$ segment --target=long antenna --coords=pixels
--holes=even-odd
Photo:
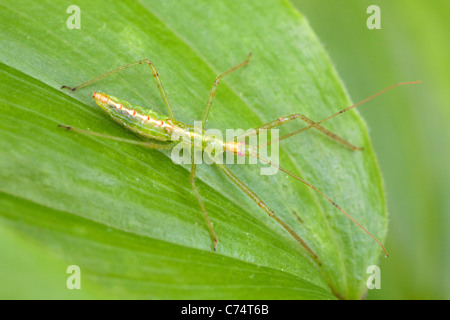
[[[384,252],[387,258],[389,256],[386,250],[380,241],[374,236],[366,229],[351,216],[339,206],[332,200],[316,187],[307,181],[300,178],[294,174],[276,164],[273,163],[269,160],[262,158],[258,155],[251,154],[249,155],[255,157],[284,172],[299,181],[303,183],[318,193],[334,206],[349,218],[367,234],[372,238],[380,245]]]
[[[278,138],[261,145],[257,147],[260,148],[282,140],[290,137],[294,135],[307,130],[311,128],[316,127],[329,120],[340,114],[341,114],[358,106],[374,98],[383,93],[384,93],[393,88],[400,85],[415,84],[423,82],[421,81],[416,81],[412,82],[403,82],[395,84],[361,101],[334,114],[320,121],[298,130]]]

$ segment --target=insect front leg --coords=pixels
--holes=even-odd
[[[333,140],[348,148],[352,149],[354,151],[362,150],[365,148],[355,146],[351,143],[334,133],[319,125],[314,126],[316,123],[310,119],[305,116],[301,115],[300,118],[304,121],[310,125],[314,125],[312,126],[323,133]]]
[[[236,141],[239,139],[241,139],[257,135],[259,134],[261,130],[267,130],[276,127],[293,120],[297,119],[300,115],[301,114],[293,114],[286,117],[281,117],[273,121],[271,121],[265,124],[253,129],[249,130],[241,135],[234,137],[233,140]]]
[[[252,129],[254,130],[249,130],[245,133],[239,136],[234,138],[234,140],[240,139],[253,136],[259,134],[261,130],[268,130],[277,127],[295,119],[299,118],[323,133],[330,138],[343,145],[355,151],[357,150],[361,150],[364,148],[354,146],[354,145],[334,133],[319,125],[314,126],[315,122],[303,115],[296,113],[298,114],[293,114],[285,117],[281,117],[275,120],[269,122],[259,127]],[[266,145],[271,143],[269,141]]]
[[[341,143],[354,150],[362,149],[354,146],[350,143],[341,138],[325,129],[321,127],[321,124],[354,108],[398,86],[404,85],[415,84],[421,83],[421,81],[415,81],[411,82],[403,82],[395,84],[367,98],[353,105],[339,111],[321,120],[322,121],[315,122],[305,117],[302,120],[311,124],[310,125],[285,135],[277,139],[265,144],[259,147],[270,145],[269,144],[283,140],[299,133],[310,129],[315,128],[321,131],[329,136],[333,139],[340,143]]]
[[[274,211],[269,208],[253,191],[232,173],[225,165],[221,164],[216,165],[223,171],[227,178],[228,178],[248,196],[265,212],[272,218],[276,221],[305,249],[308,255],[312,258],[314,262],[320,266],[321,263],[317,255],[306,243],[295,231],[276,215],[275,215]]]

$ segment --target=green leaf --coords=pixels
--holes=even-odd
[[[450,65],[447,60],[450,47],[448,39],[450,2],[446,0],[433,1],[433,5],[421,0],[409,1],[407,6],[401,1],[346,1],[344,6],[336,0],[309,1],[293,1],[306,16],[325,45],[354,100],[364,99],[368,94],[396,82],[416,80],[423,80],[421,84],[398,88],[366,104],[360,109],[368,123],[372,140],[385,181],[389,216],[389,232],[385,243],[389,250],[390,257],[379,264],[382,271],[382,290],[370,290],[367,297],[374,299],[450,299],[450,277],[442,277],[450,268],[450,188],[450,143],[450,110],[448,102],[450,98]],[[366,26],[366,21],[371,14],[366,13],[368,5],[378,5],[382,12],[382,27],[378,30],[369,30]],[[415,20],[413,16],[420,16],[420,24]]]
[[[250,65],[230,75],[220,83],[206,127],[220,129],[248,129],[283,116],[299,112],[314,120],[321,120],[351,103],[328,57],[304,17],[287,2],[190,2],[186,1],[96,2],[78,1],[81,12],[81,30],[66,28],[67,6],[50,2],[2,3],[1,102],[0,139],[1,223],[38,246],[41,253],[50,252],[48,267],[55,258],[63,265],[80,265],[82,290],[96,298],[138,298],[197,299],[201,298],[288,299],[362,298],[366,289],[367,267],[377,262],[380,249],[373,240],[321,196],[282,172],[269,176],[261,176],[256,165],[231,165],[230,170],[241,179],[317,253],[322,266],[312,264],[304,249],[282,228],[213,166],[201,165],[197,168],[198,187],[219,239],[217,251],[213,252],[209,232],[189,183],[189,168],[175,165],[166,154],[137,146],[61,130],[56,125],[63,124],[124,138],[137,139],[102,113],[92,100],[92,91],[100,91],[166,113],[148,67],[136,67],[110,77],[76,93],[62,92],[61,85],[73,86],[124,64],[145,58],[154,62],[166,90],[177,120],[190,124],[200,119],[214,79],[220,73],[244,60],[249,52],[254,53]],[[325,127],[366,150],[356,153],[311,130],[282,141],[280,145],[280,164],[288,170],[313,183],[381,240],[385,238],[387,222],[382,182],[364,122],[353,110],[328,122]],[[282,135],[306,125],[298,121],[280,128]],[[22,250],[22,243],[17,241],[17,251]]]

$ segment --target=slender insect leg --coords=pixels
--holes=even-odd
[[[203,115],[202,120],[202,129],[204,129],[209,113],[216,91],[217,88],[219,84],[220,80],[229,74],[246,65],[249,64],[252,54],[250,53],[245,61],[239,64],[228,70],[216,77],[212,88],[210,92],[209,98],[207,102],[206,108]]]
[[[365,228],[351,216],[331,199],[316,187],[307,181],[298,177],[294,174],[276,164],[269,160],[260,157],[260,156],[256,155],[257,158],[265,162],[270,165],[275,167],[289,175],[295,179],[305,184],[305,185],[319,194],[345,215],[351,220],[367,234],[377,242],[385,253],[387,258],[388,254],[382,243]]]
[[[61,125],[57,126],[65,129],[87,135],[97,136],[98,137],[117,141],[122,142],[138,145],[153,149],[170,149],[174,147],[174,145],[178,142],[172,143],[158,143],[147,141],[149,142],[143,141],[138,141],[130,139],[126,139],[108,135],[92,131],[89,131],[76,128],[69,126]]]
[[[83,88],[89,85],[106,77],[115,73],[129,68],[133,66],[139,65],[144,63],[148,64],[150,68],[162,98],[165,104],[169,114],[169,117],[174,120],[174,115],[168,99],[158,73],[152,61],[147,59],[143,59],[120,67],[94,78],[75,87],[62,86],[61,89],[67,89],[73,92]]]
[[[273,121],[272,121],[253,129],[254,130],[249,130],[241,135],[234,137],[233,140],[235,140],[253,136],[259,134],[261,130],[267,130],[281,125],[285,123],[296,119],[302,115],[299,114],[293,114],[286,117],[281,117]]]
[[[317,125],[313,127],[315,128],[323,133],[333,140],[343,145],[344,146],[349,148],[353,150],[353,151],[362,150],[365,148],[361,147],[357,147],[352,144],[346,140],[342,138],[336,134],[330,131],[319,125]],[[304,121],[310,125],[315,125],[316,123],[310,119],[305,116],[301,115],[300,118]]]
[[[218,242],[218,239],[215,232],[204,205],[202,200],[195,183],[196,161],[196,156],[195,151],[193,151],[192,156],[192,163],[190,177],[190,182],[193,189],[195,195],[196,195],[198,202],[203,214],[210,232],[213,242],[213,247],[214,251],[216,250],[216,246]]]
[[[298,117],[309,124],[309,126],[302,128],[298,130],[285,135],[277,139],[272,140],[264,144],[258,145],[258,149],[259,148],[265,147],[276,142],[278,142],[287,138],[293,136],[309,129],[314,128],[320,131],[326,135],[330,138],[343,145],[355,151],[365,149],[362,147],[357,147],[352,144],[346,140],[326,129],[319,124],[322,122],[315,122],[303,115],[298,115]],[[259,134],[259,131],[256,133]]]
[[[276,221],[305,249],[309,256],[311,256],[315,262],[321,265],[321,263],[318,257],[314,252],[294,231],[282,220],[277,216],[274,213],[254,192],[233,174],[225,165],[221,164],[216,164],[233,183],[234,183],[248,196],[264,211],[271,217]]]
[[[283,140],[299,133],[310,129],[319,127],[321,124],[331,119],[352,109],[388,91],[394,88],[395,87],[402,85],[414,84],[421,83],[421,81],[416,81],[412,82],[404,82],[395,84],[359,102],[355,104],[337,112],[326,118],[318,122],[314,122],[314,123],[308,126],[293,132],[285,135],[277,139],[271,141],[265,144],[260,146],[261,147]]]
[[[267,130],[284,124],[295,119],[299,118],[311,125],[316,123],[305,116],[300,114],[293,114],[286,117],[281,117],[273,121],[267,123],[261,126],[247,132],[241,135],[234,138],[234,140],[240,139],[253,136],[259,134],[261,130]],[[345,146],[355,151],[357,150],[361,150],[364,148],[357,147],[352,144],[344,139],[321,126],[318,125],[314,127],[332,139]]]

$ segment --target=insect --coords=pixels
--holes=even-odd
[[[76,132],[135,144],[154,149],[171,149],[181,141],[185,142],[206,152],[211,145],[219,146],[223,152],[229,152],[241,157],[254,157],[280,170],[304,184],[319,194],[346,216],[379,244],[388,257],[388,254],[382,243],[360,224],[355,219],[315,186],[283,168],[273,162],[262,157],[258,153],[258,149],[290,137],[299,133],[313,128],[321,132],[337,142],[354,151],[362,150],[346,140],[324,128],[323,123],[399,85],[417,83],[421,81],[398,83],[364,100],[342,110],[320,121],[316,122],[299,113],[279,118],[254,129],[254,135],[258,135],[261,131],[274,128],[296,119],[306,122],[307,126],[261,145],[257,146],[251,146],[244,142],[238,142],[236,138],[228,141],[213,139],[205,134],[205,125],[219,84],[222,79],[233,72],[249,64],[252,55],[250,53],[246,60],[217,76],[210,91],[201,122],[201,132],[195,131],[193,127],[176,120],[158,73],[154,65],[150,60],[146,59],[122,66],[74,87],[63,86],[62,88],[75,92],[110,75],[137,65],[147,64],[150,68],[163,101],[168,112],[168,116],[157,113],[104,93],[93,92],[93,98],[99,107],[127,129],[144,138],[147,141],[137,141],[110,136],[95,132],[79,129],[64,125],[59,126]],[[246,185],[240,180],[222,163],[216,163],[217,167],[240,189],[256,203],[268,216],[272,218],[283,228],[304,248],[306,252],[316,263],[321,264],[317,255],[295,231],[275,214],[276,213]],[[211,235],[214,251],[218,242],[218,238],[215,232],[196,185],[196,153],[193,151],[190,175],[189,180]],[[239,138],[247,137],[251,134],[245,134]]]

